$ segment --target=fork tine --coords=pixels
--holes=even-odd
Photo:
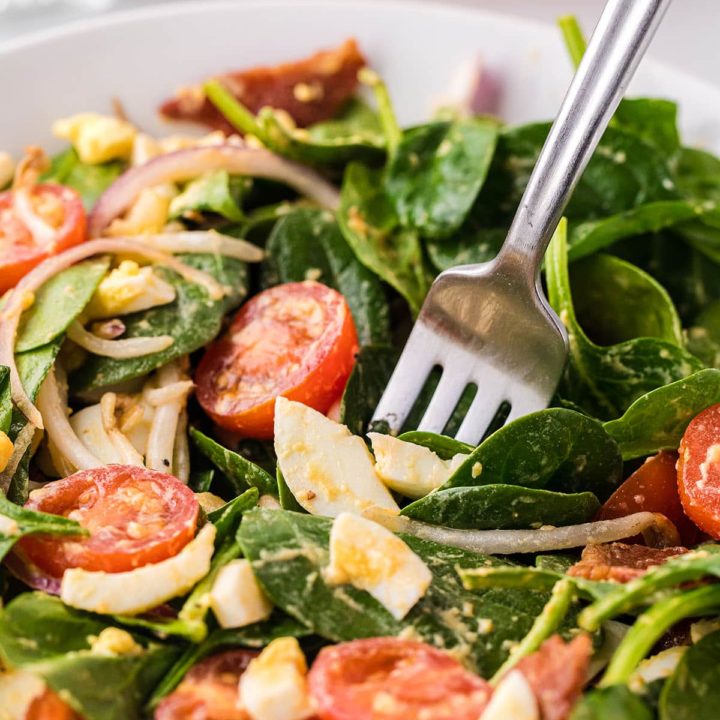
[[[478,445],[505,398],[504,388],[493,388],[487,392],[485,387],[479,389],[456,435],[456,439],[474,446]]]
[[[546,408],[550,399],[549,397],[542,397],[538,394],[534,394],[526,388],[519,389],[514,387],[512,395],[509,399],[511,404],[511,409],[505,422],[507,424],[527,414]]]
[[[435,391],[419,425],[419,430],[430,432],[441,433],[451,416],[468,382],[466,376],[458,373],[452,372],[450,368],[445,368]]]

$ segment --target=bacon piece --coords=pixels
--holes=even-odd
[[[357,75],[359,70],[366,65],[366,61],[354,39],[349,39],[333,50],[321,51],[305,59],[272,67],[262,67],[220,75],[216,78],[244,105],[254,113],[267,106],[286,111],[300,128],[334,117],[343,105],[354,94],[358,84]],[[161,115],[169,119],[192,121],[230,134],[237,132],[204,95],[201,85],[178,90],[175,97],[164,102],[160,107]]]
[[[589,545],[582,552],[581,560],[568,569],[567,575],[598,581],[615,581],[621,583],[625,583],[643,574],[649,569],[661,564],[669,558],[689,552],[686,548],[681,546],[661,548],[652,548],[643,545],[616,543]]]
[[[249,720],[249,714],[237,707],[239,678],[257,653],[249,650],[231,650],[206,658],[193,667],[174,691],[162,700],[155,711],[154,720]]]
[[[537,699],[542,720],[566,720],[580,696],[585,683],[591,655],[592,644],[589,636],[584,634],[576,636],[570,643],[565,643],[560,636],[554,635],[544,642],[536,652],[520,660],[515,668],[524,674]]]

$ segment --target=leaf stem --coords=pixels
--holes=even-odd
[[[387,86],[377,73],[369,68],[365,67],[358,74],[358,78],[361,83],[371,88],[375,96],[380,121],[386,140],[388,155],[393,156],[401,140],[402,132],[397,120]]]
[[[557,22],[562,32],[566,47],[575,68],[577,69],[582,59],[587,47],[587,43],[584,35],[576,17],[572,15],[567,15],[559,18]]]
[[[221,113],[230,124],[244,134],[252,134],[262,140],[263,132],[254,115],[241,103],[216,79],[212,79],[204,83],[203,88],[204,93],[211,102]]]

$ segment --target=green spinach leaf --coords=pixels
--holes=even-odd
[[[628,132],[639,136],[646,142],[656,147],[668,158],[672,157],[680,148],[680,139],[677,124],[678,107],[676,103],[665,99],[642,98],[626,98],[622,100],[613,118],[614,126]]]
[[[398,621],[371,596],[348,585],[332,587],[325,583],[322,572],[329,559],[328,543],[331,520],[279,510],[255,509],[244,517],[238,536],[246,557],[251,560],[258,580],[276,605],[322,637],[335,641],[398,634],[405,628],[412,628],[419,636],[437,646],[458,652],[467,664],[487,677],[497,669],[507,656],[509,644],[523,638],[548,599],[546,593],[514,590],[510,592],[492,589],[479,592],[464,590],[455,567],[473,567],[496,563],[492,558],[409,537],[402,538],[425,562],[433,573],[433,582],[425,595],[402,621]],[[483,634],[481,629],[488,621],[492,622],[493,632]]]
[[[448,460],[458,454],[470,454],[474,449],[474,447],[450,437],[429,432],[413,430],[400,434],[399,439],[425,447],[436,453],[440,458]]]
[[[434,122],[405,131],[387,169],[386,188],[402,225],[430,238],[447,237],[459,229],[469,212],[486,178],[496,145],[499,128],[497,121],[483,118],[470,118],[451,121]]]
[[[72,266],[53,277],[38,290],[33,305],[23,314],[16,341],[15,348],[18,353],[36,349],[58,338],[85,308],[109,268],[109,260],[105,258],[96,258]]]
[[[700,149],[683,147],[680,151],[677,160],[675,171],[675,178],[679,189],[685,196],[716,200],[720,200],[720,158]]]
[[[286,215],[277,222],[268,240],[267,249],[268,256],[264,266],[265,279],[268,284],[304,281],[310,277],[338,290],[348,302],[358,333],[361,346],[389,344],[390,340],[389,313],[385,290],[376,276],[358,261],[340,231],[332,214],[317,209],[298,209]]]
[[[605,431],[599,421],[577,412],[562,408],[551,408],[521,417],[498,430],[480,444],[450,478],[441,489],[503,484],[573,493],[590,491],[603,501],[611,494],[621,478],[622,464],[619,450],[615,442]]]
[[[517,529],[536,528],[546,525],[560,526],[577,524],[588,521],[599,511],[600,503],[591,492],[575,493],[561,493],[535,488],[528,488],[516,485],[489,484],[471,487],[455,487],[433,492],[403,508],[401,514],[417,520],[450,528],[483,530],[490,529]]]
[[[685,430],[692,419],[703,410],[720,401],[720,369],[705,369],[688,377],[652,391],[636,400],[620,418],[604,424],[605,431],[619,444],[624,461],[652,454],[663,449],[677,449]]]
[[[687,331],[687,348],[708,366],[714,368],[720,368],[720,300],[713,300],[697,317]]]
[[[197,449],[217,467],[229,480],[238,494],[244,493],[248,488],[255,487],[263,494],[277,495],[277,489],[276,482],[270,474],[238,453],[229,450],[194,428],[190,428],[189,433],[190,437]]]
[[[247,178],[236,176],[230,176],[228,172],[223,170],[210,172],[188,183],[180,194],[173,198],[170,204],[169,212],[170,218],[183,218],[191,220],[198,220],[198,214],[207,213],[217,214],[231,221],[238,222],[244,220],[244,214],[241,209],[242,198],[248,182]]]
[[[569,720],[654,720],[654,714],[641,698],[635,694],[625,685],[616,685],[592,690],[581,699],[572,712]]]
[[[10,380],[10,372],[8,367],[4,366],[0,366],[0,432],[8,433],[10,428],[13,411],[13,406],[11,397]]]
[[[584,410],[598,418],[609,420],[619,416],[637,399],[649,391],[683,378],[703,368],[701,361],[675,344],[661,339],[642,337],[632,339],[613,345],[601,347],[590,341],[577,320],[570,286],[567,262],[566,222],[562,221],[550,246],[546,260],[546,275],[549,301],[567,328],[569,340],[569,360],[559,391],[562,397],[575,403]]]
[[[425,266],[419,238],[414,230],[402,228],[391,201],[384,188],[381,171],[372,170],[358,163],[351,163],[346,170],[343,182],[338,220],[342,233],[360,262],[397,290],[407,301],[414,314],[418,312],[430,285],[430,278]]]
[[[218,334],[224,314],[241,302],[247,292],[247,266],[238,260],[211,255],[178,255],[185,263],[210,274],[222,284],[232,289],[232,293],[220,301],[211,301],[205,288],[187,280],[167,268],[158,268],[158,273],[175,287],[178,297],[171,303],[123,317],[126,328],[125,337],[171,335],[175,343],[163,351],[135,358],[120,360],[104,357],[90,356],[81,368],[71,376],[71,387],[76,391],[81,392],[117,384],[146,374],[174,359],[203,347]]]

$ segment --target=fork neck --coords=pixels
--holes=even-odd
[[[497,259],[499,265],[521,263],[528,280],[535,283],[548,245],[576,185],[620,101],[635,70],[669,5],[671,0],[608,0],[584,57],[571,84],[537,161],[502,249]]]

